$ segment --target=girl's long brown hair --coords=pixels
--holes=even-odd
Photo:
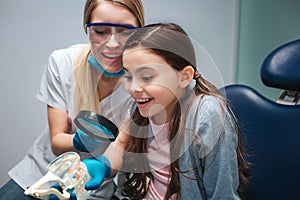
[[[250,164],[245,160],[244,145],[240,129],[237,120],[232,111],[226,99],[222,96],[217,88],[206,80],[197,72],[196,63],[196,59],[193,46],[191,41],[183,29],[179,26],[170,22],[169,24],[154,24],[146,26],[142,29],[140,29],[126,42],[125,49],[129,49],[138,46],[145,48],[150,52],[160,56],[171,66],[175,69],[179,71],[188,66],[193,66],[196,72],[194,77],[196,84],[190,97],[184,97],[187,101],[186,105],[181,105],[179,99],[174,111],[173,116],[169,124],[169,141],[176,141],[171,143],[170,151],[171,155],[171,161],[173,161],[170,166],[171,175],[171,179],[166,192],[164,199],[168,199],[175,193],[178,199],[180,198],[180,190],[179,173],[180,173],[178,156],[179,154],[178,146],[182,143],[185,122],[188,114],[189,107],[193,101],[197,96],[201,96],[210,95],[216,97],[219,101],[221,105],[225,105],[225,109],[228,110],[233,119],[238,136],[237,156],[239,173],[239,179],[240,183],[237,191],[241,198],[245,198],[250,185],[248,179],[251,173]],[[146,158],[143,156],[133,156],[131,154],[124,159],[126,165],[128,165],[132,171],[127,173],[127,179],[124,185],[123,193],[133,199],[142,199],[145,195],[147,191],[147,177],[151,176]],[[142,117],[137,108],[132,114],[132,123],[130,127],[130,132],[136,134],[130,137],[125,151],[143,154],[147,152],[148,139],[147,138],[148,133],[149,119]]]

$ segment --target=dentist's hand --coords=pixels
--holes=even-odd
[[[103,182],[105,178],[106,178],[110,177],[111,173],[111,167],[110,162],[107,158],[107,157],[101,155],[94,158],[90,158],[81,161],[86,165],[89,175],[91,176],[91,180],[86,183],[85,185],[85,189],[88,190],[95,190],[99,188]],[[60,184],[56,184],[51,187],[55,189],[62,193],[62,188],[58,185]],[[77,200],[76,194],[74,193],[70,193],[70,197],[69,200]],[[59,199],[56,195],[52,194],[49,199],[50,200],[59,200]]]
[[[101,155],[94,158],[86,159],[81,161],[87,166],[88,172],[92,179],[86,183],[85,188],[87,190],[94,190],[99,188],[103,182],[105,178],[106,178],[110,177],[111,173],[111,167],[110,162],[107,157]]]

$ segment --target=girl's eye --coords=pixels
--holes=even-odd
[[[146,82],[152,80],[153,76],[146,76],[142,77],[142,80]]]
[[[126,81],[131,81],[132,80],[132,76],[128,75],[124,75],[124,79],[128,80]]]

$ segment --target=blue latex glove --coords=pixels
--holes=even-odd
[[[105,178],[106,178],[110,177],[111,173],[111,168],[110,161],[105,156],[101,155],[100,156],[83,160],[81,161],[86,165],[88,172],[92,179],[86,183],[85,188],[87,190],[94,190],[99,188],[103,182]],[[61,192],[62,192],[62,189],[58,183],[52,186],[52,188],[54,188]],[[71,195],[69,200],[77,200],[76,194],[74,193],[70,193],[70,195]],[[51,194],[49,200],[58,200],[60,199],[56,196],[57,195]]]
[[[77,129],[74,136],[73,140],[73,144],[74,148],[82,152],[93,152],[99,145],[101,141],[98,138],[90,136],[83,131],[79,129]],[[104,143],[103,145],[107,144],[105,143],[107,142],[103,142]],[[106,148],[108,144],[104,147]]]
[[[54,188],[61,192],[62,194],[62,189],[59,185],[58,183],[52,186],[52,188]],[[49,200],[60,200],[56,195],[52,194],[51,194],[49,198]],[[70,193],[70,197],[69,200],[77,200],[76,194],[74,193]]]
[[[106,156],[101,155],[95,158],[85,159],[81,161],[87,166],[88,172],[92,179],[86,183],[85,188],[87,190],[93,190],[98,189],[101,185],[103,183],[104,179],[110,177],[111,173],[111,167],[110,162]]]

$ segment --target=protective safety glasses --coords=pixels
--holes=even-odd
[[[106,23],[90,23],[86,24],[86,28],[87,26],[89,36],[92,43],[98,43],[100,44],[108,41],[113,35],[117,41],[123,44],[127,41],[127,40],[139,27],[132,26],[124,24]]]

